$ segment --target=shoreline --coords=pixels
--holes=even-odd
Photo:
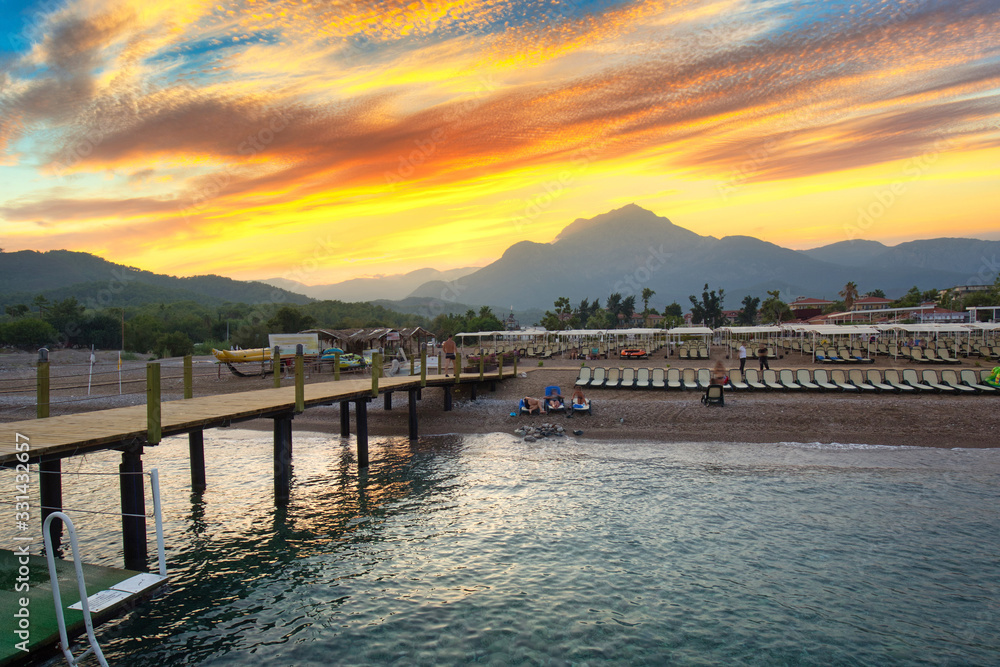
[[[505,379],[491,392],[486,384],[478,389],[478,400],[471,401],[469,384],[453,389],[453,411],[443,412],[443,390],[426,388],[418,405],[418,432],[422,435],[512,433],[521,425],[560,424],[568,431],[583,430],[580,440],[649,441],[666,444],[680,442],[775,443],[829,443],[946,448],[1000,448],[1000,397],[987,395],[899,394],[757,391],[726,391],[724,406],[703,406],[700,391],[609,389],[585,389],[593,405],[593,415],[510,416],[522,396],[543,396],[545,386],[556,384],[568,397],[579,374],[580,361],[553,359],[543,367],[521,365],[525,376]],[[34,417],[34,354],[0,354],[0,380],[28,388],[24,392],[0,394],[0,422],[27,419]],[[53,415],[131,405],[144,402],[144,392],[119,397],[116,386],[105,386],[88,399],[85,388],[52,393]],[[271,387],[271,378],[240,378],[218,370],[203,357],[196,360],[194,396],[244,391]],[[385,411],[382,397],[368,403],[369,436],[407,436],[408,430],[407,393],[393,395],[393,410]],[[292,428],[340,436],[339,406],[319,406],[295,416]],[[591,362],[590,366],[683,367],[675,358],[642,360],[603,360]],[[70,364],[87,351],[61,350],[54,353],[66,360],[61,368],[81,374],[87,366]],[[182,383],[177,378],[163,380],[163,400],[181,399]],[[273,426],[268,418],[238,423],[239,428],[270,430]],[[143,377],[146,361],[127,362],[126,377]],[[798,368],[808,366],[796,357],[772,363],[772,368]],[[104,371],[117,365],[117,353],[97,353]],[[332,381],[332,374],[309,372],[307,383]],[[53,387],[77,381],[55,379],[60,373],[53,371]],[[714,360],[693,363],[692,367],[712,366]],[[164,360],[166,366],[178,365],[180,360]],[[351,432],[357,429],[352,415]]]

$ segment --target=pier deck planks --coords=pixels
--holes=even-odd
[[[147,407],[140,405],[0,424],[0,464],[14,462],[15,445],[17,433],[29,439],[31,460],[44,455],[65,455],[115,446],[123,442],[145,438],[147,425]],[[161,406],[162,437],[293,411],[295,403],[295,386],[289,386],[163,402]],[[371,396],[371,378],[353,378],[343,380],[306,384],[304,388],[305,406],[309,407]],[[420,388],[420,378],[413,376],[379,378],[379,393]],[[427,378],[428,388],[457,384],[454,377],[432,376]],[[460,384],[479,382],[478,374],[461,376]],[[484,381],[494,381],[500,379],[497,372],[484,375]]]

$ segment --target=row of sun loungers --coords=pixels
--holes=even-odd
[[[964,394],[981,393],[1000,394],[998,388],[985,383],[990,371],[958,370],[945,369],[938,372],[930,368],[920,372],[914,369],[861,370],[819,369],[745,370],[743,374],[734,369],[729,371],[727,388],[737,390],[776,390],[787,391],[810,390],[859,392],[886,392],[907,393],[924,392]],[[575,386],[594,388],[674,389],[681,390],[705,390],[712,382],[710,369],[644,368],[591,368],[582,367]]]

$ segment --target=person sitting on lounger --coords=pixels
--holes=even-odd
[[[571,398],[571,402],[574,409],[586,409],[589,405],[589,400],[585,398],[581,388],[577,387],[574,392]]]
[[[530,397],[524,397],[522,400],[524,406],[526,407],[529,414],[539,414],[543,413],[543,407],[542,402],[537,399]]]
[[[711,384],[725,385],[728,381],[728,376],[725,368],[721,360],[716,362],[716,363],[712,373]]]
[[[545,406],[547,411],[551,411],[564,409],[565,405],[563,399],[559,393],[553,393],[545,397]]]

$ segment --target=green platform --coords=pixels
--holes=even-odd
[[[14,664],[36,657],[39,652],[58,651],[59,631],[53,602],[52,591],[46,559],[40,556],[29,556],[28,591],[18,592],[18,556],[10,550],[0,550],[0,625],[0,666]],[[83,570],[88,596],[111,590],[106,596],[115,599],[108,607],[96,613],[92,607],[92,616],[95,625],[116,616],[119,611],[137,597],[147,594],[162,584],[162,578],[147,574],[138,590],[131,594],[117,594],[112,588],[142,573],[130,570],[83,564]],[[56,566],[68,634],[71,638],[85,632],[82,612],[67,607],[80,601],[74,563],[70,561],[56,560]],[[21,651],[17,646],[22,640],[15,632],[18,628],[18,620],[13,614],[21,608],[20,599],[25,597],[29,600],[30,635],[27,646],[28,652]]]

